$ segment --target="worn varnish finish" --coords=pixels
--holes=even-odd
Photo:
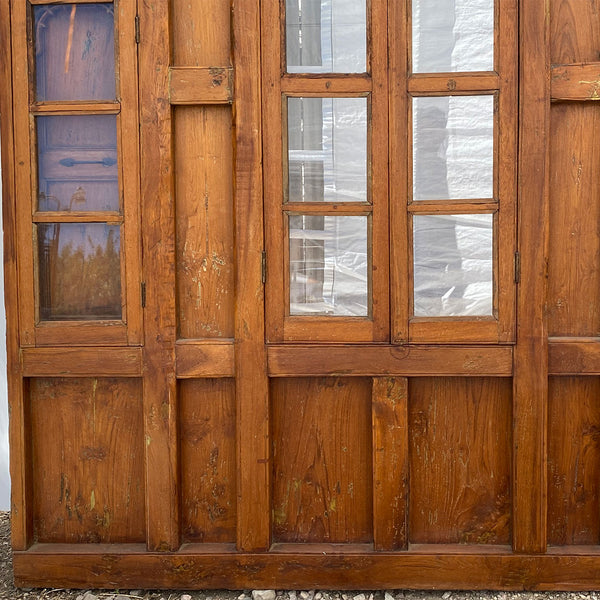
[[[600,167],[596,139],[600,91],[600,11],[597,0],[497,0],[495,64],[493,73],[415,74],[410,73],[411,3],[388,0],[367,2],[369,59],[366,74],[285,74],[282,3],[277,0],[121,0],[116,3],[119,98],[78,102],[33,102],[30,6],[71,3],[63,0],[0,1],[0,104],[9,382],[14,566],[16,583],[27,587],[282,588],[594,589],[600,587],[600,382],[600,187],[595,179]],[[370,202],[283,203],[285,145],[281,95],[369,98]],[[499,93],[495,159],[498,198],[411,203],[411,96]],[[411,318],[412,220],[417,214],[496,213],[495,313],[487,318],[443,319]],[[286,213],[369,217],[371,313],[365,318],[288,316]],[[30,114],[118,114],[123,210],[106,215],[89,211],[33,212],[37,159]],[[31,227],[57,220],[72,224],[100,221],[122,226],[122,322],[38,321],[37,254]]]

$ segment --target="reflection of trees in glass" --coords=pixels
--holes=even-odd
[[[119,235],[118,227],[94,224],[82,226],[78,225],[56,224],[48,226],[40,241],[40,272],[41,302],[40,311],[42,319],[53,320],[102,318],[121,318],[121,289],[120,276]],[[83,229],[80,241],[76,232],[79,227]]]

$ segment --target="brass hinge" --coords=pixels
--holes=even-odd
[[[135,40],[136,44],[140,44],[140,19],[139,15],[135,15]]]
[[[521,271],[521,263],[520,254],[519,252],[515,252],[514,259],[515,263],[514,268],[515,266],[515,276],[514,280],[516,284],[520,283]]]
[[[141,282],[141,304],[142,308],[145,308],[146,304],[146,284],[145,282]]]
[[[267,267],[266,255],[266,251],[262,250],[262,264],[261,268],[262,272],[262,283],[264,284],[266,283]]]

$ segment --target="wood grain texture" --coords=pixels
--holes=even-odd
[[[270,545],[270,493],[269,388],[266,370],[264,287],[262,281],[263,217],[261,90],[260,81],[255,74],[260,72],[260,2],[256,0],[236,0],[233,7],[234,86],[235,90],[234,113],[235,138],[234,169],[234,195],[236,259],[235,365],[236,387],[238,501],[237,548],[244,551],[267,550]]]
[[[408,429],[408,378],[373,378],[372,397],[373,453],[373,513],[374,547],[378,551],[402,550],[408,547],[409,450]]]
[[[234,245],[233,214],[233,178],[232,118],[231,109],[224,107],[187,107],[174,110],[174,143],[177,243],[177,292],[178,338],[231,338],[234,333]]]
[[[551,115],[550,162],[550,248],[548,274],[548,330],[550,336],[599,336],[600,331],[600,183],[596,175],[600,167],[600,153],[594,132],[600,125],[600,116],[595,106],[582,103],[553,104]]]
[[[552,76],[551,89],[552,99],[560,101],[594,101],[600,99],[600,63],[586,64],[556,65],[552,67],[551,76]]]
[[[151,0],[139,4],[141,39],[139,47],[141,143],[145,151],[141,154],[144,273],[146,284],[146,302],[144,336],[144,402],[145,468],[147,481],[146,500],[147,543],[150,550],[169,551],[179,548],[180,540],[179,524],[178,479],[177,391],[175,372],[176,312],[175,293],[176,286],[175,265],[175,213],[172,144],[172,118],[168,95],[168,68],[170,56],[169,0]]]
[[[177,377],[184,379],[207,377],[211,378],[234,377],[235,371],[235,357],[234,344],[231,340],[227,342],[179,341],[176,346],[176,369]]]
[[[551,338],[549,345],[549,373],[552,375],[576,375],[580,374],[593,375],[600,375],[600,340],[596,338]]]
[[[411,543],[509,544],[511,539],[511,384],[509,380],[485,378],[425,378],[409,380],[409,408],[410,480],[409,537]]]
[[[181,467],[182,536],[183,542],[220,543],[236,543],[236,437],[235,414],[235,382],[231,379],[209,380],[183,380],[179,385],[179,408]]]
[[[145,540],[143,450],[144,442],[140,379],[53,379],[32,379],[30,383],[31,441],[32,445],[34,517],[35,539],[40,542],[65,543],[107,543],[140,542]]]
[[[200,3],[187,0],[172,0],[170,17],[173,31],[173,65],[189,67],[229,65],[231,60],[231,3],[227,0],[204,0]]]
[[[243,558],[231,552],[207,554],[181,553],[166,555],[118,550],[118,546],[103,548],[104,552],[83,554],[79,548],[70,546],[61,553],[47,546],[37,551],[16,553],[14,557],[15,584],[19,586],[58,587],[65,578],[72,582],[72,586],[86,589],[107,586],[116,588],[217,589],[229,587],[237,589],[302,589],[304,582],[309,581],[313,589],[421,589],[462,590],[466,587],[471,590],[563,590],[568,591],[597,589],[600,585],[600,555],[590,549],[577,555],[518,556],[499,552],[495,554],[472,552],[453,554],[438,551],[407,553],[330,553],[247,554]]]
[[[304,345],[273,345],[268,347],[268,372],[271,377],[322,375],[411,376],[430,376],[437,375],[478,376],[491,375],[509,378],[512,374],[512,357],[513,351],[511,347],[454,347],[434,346],[338,345],[329,344],[320,346]]]
[[[232,102],[233,96],[232,84],[233,80],[232,67],[172,67],[170,71],[170,101],[172,105],[195,105],[218,104],[228,104]]]
[[[521,274],[517,294],[517,333],[514,357],[513,430],[513,547],[516,552],[546,552],[546,496],[547,486],[546,441],[548,369],[547,358],[547,325],[545,315],[547,258],[548,254],[548,155],[550,91],[549,86],[549,15],[545,3],[520,0],[519,118],[521,125],[519,131],[518,248],[521,258]]]
[[[140,377],[142,373],[142,348],[29,348],[23,349],[21,353],[23,377],[97,377],[101,376],[124,377]]]
[[[548,493],[548,544],[557,546],[600,543],[600,407],[597,402],[600,395],[600,377],[552,377],[550,381],[549,393],[548,442],[548,466],[549,470]]]
[[[600,8],[595,0],[550,0],[549,4],[550,28],[550,59],[552,64],[592,63],[599,61],[600,35]]]
[[[368,542],[373,540],[372,509],[371,402],[371,382],[365,378],[296,378],[275,380],[271,384],[273,455],[273,541],[280,542]]]

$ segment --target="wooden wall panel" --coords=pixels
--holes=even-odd
[[[229,0],[204,0],[200,1],[180,0],[171,0],[171,8],[173,35],[173,64],[179,66],[221,66],[230,64],[231,22],[231,4]]]
[[[597,0],[550,0],[551,36],[550,41],[551,63],[556,64],[585,63],[598,61],[600,57],[600,7]]]
[[[182,534],[184,542],[225,543],[236,543],[236,457],[235,384],[233,379],[181,380],[179,389],[180,447],[181,454]]]
[[[367,378],[293,378],[272,380],[273,506],[273,542],[369,542],[373,540],[372,519],[371,380]]]
[[[144,491],[144,445],[141,379],[74,379],[30,379],[31,436],[33,471],[33,504],[35,539],[40,542],[98,543],[141,542],[145,540]]]
[[[507,379],[489,378],[415,378],[410,380],[409,391],[410,496],[409,515],[409,540],[413,543],[509,544],[511,539],[511,448],[512,440],[511,381]]]
[[[548,294],[548,327],[550,336],[600,336],[600,177],[600,149],[597,143],[597,132],[600,127],[600,110],[595,103],[559,103],[552,106],[550,146],[550,240]]]
[[[206,106],[202,107],[179,107],[175,109],[175,129],[174,133],[177,239],[178,334],[180,338],[231,338],[234,331],[234,260],[232,174],[232,116],[230,107]]]
[[[548,541],[549,545],[600,544],[600,377],[555,377],[550,379],[549,396],[548,440],[549,444],[548,470]]]

